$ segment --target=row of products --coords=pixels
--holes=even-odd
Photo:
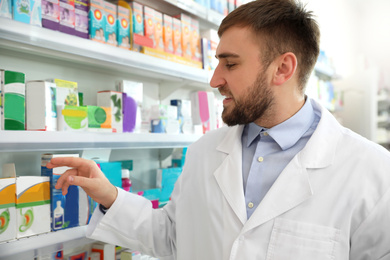
[[[2,10],[0,15],[22,22],[35,25],[111,45],[140,52],[157,57],[200,68],[209,68],[206,57],[210,49],[206,41],[219,41],[208,38],[201,39],[199,21],[185,14],[180,14],[174,17],[162,13],[154,9],[135,2],[128,2],[121,0],[116,4],[102,0],[1,0]],[[209,31],[204,34],[209,35]]]
[[[169,105],[155,105],[149,108],[142,108],[143,96],[143,83],[124,80],[118,81],[116,87],[117,91],[98,91],[97,96],[97,105],[83,105],[83,96],[79,93],[77,82],[68,81],[60,79],[52,79],[26,82],[24,73],[5,70],[0,70],[1,78],[1,98],[0,102],[1,110],[1,117],[0,124],[2,130],[64,131],[91,131],[120,133],[125,132],[136,132],[171,133],[175,134],[184,133],[204,133],[222,126],[221,120],[222,106],[216,99],[213,92],[199,91],[192,93],[191,100],[171,100]],[[146,111],[142,117],[141,110]]]

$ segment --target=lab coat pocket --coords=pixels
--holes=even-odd
[[[335,258],[335,249],[339,239],[340,230],[335,228],[311,224],[297,221],[277,218],[275,221],[272,232],[267,254],[267,260],[286,260],[290,259],[309,260],[331,260]]]

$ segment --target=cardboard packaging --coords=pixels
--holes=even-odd
[[[75,0],[59,0],[60,14],[59,31],[63,32],[68,34],[75,35]]]
[[[96,41],[103,43],[105,42],[105,13],[104,4],[103,0],[90,0],[89,19],[89,31],[90,39]]]
[[[180,133],[191,134],[193,133],[193,127],[191,115],[191,101],[189,100],[179,100],[175,99],[177,100],[171,100],[171,105],[177,107],[177,120],[179,121],[180,129]]]
[[[136,2],[131,2],[132,14],[133,33],[136,34],[144,36],[144,20],[143,9],[143,5],[140,4]]]
[[[181,21],[178,19],[174,17],[172,19],[173,23],[172,24],[172,29],[173,33],[172,34],[173,48],[173,52],[175,55],[182,56],[183,53],[182,48],[182,28]]]
[[[117,18],[117,6],[114,4],[104,1],[105,19],[105,33],[104,31],[105,38],[105,42],[110,45],[115,46],[117,46]]]
[[[45,81],[29,81],[26,85],[26,121],[27,119],[26,128],[28,130],[53,131],[57,131],[57,118],[56,95],[56,85],[53,83]]]
[[[195,19],[191,19],[191,40],[190,38],[191,44],[190,43],[191,49],[191,58],[196,61],[202,61],[201,48],[201,44],[199,32],[199,21]]]
[[[107,107],[95,106],[87,106],[88,116],[88,131],[99,132],[112,132],[112,115],[111,108]]]
[[[139,132],[141,128],[141,112],[143,100],[143,82],[137,82],[125,80],[121,80],[116,82],[116,90],[123,93],[123,132]]]
[[[1,105],[2,122],[1,124],[2,130],[25,130],[25,74],[23,73],[5,70],[0,70],[1,78],[1,91],[2,107]]]
[[[78,92],[78,86],[77,82],[75,82],[59,79],[49,79],[48,81],[56,84],[56,100],[57,106],[63,106],[67,105],[72,106],[77,106],[79,105]]]
[[[181,25],[182,37],[181,41],[182,51],[182,55],[183,57],[191,59],[192,58],[191,47],[191,30],[192,24],[191,26],[192,21],[191,17],[184,14],[181,14],[179,17],[181,21]]]
[[[61,190],[55,189],[55,186],[60,176],[70,168],[68,167],[59,167],[52,169],[46,168],[46,164],[54,157],[79,157],[79,154],[42,154],[41,161],[41,175],[44,176],[49,177],[50,181],[50,186],[51,204],[50,208],[51,224],[51,230],[54,231],[79,226],[79,190],[77,186],[71,186],[69,187],[67,195],[63,196]]]
[[[59,4],[59,0],[42,0],[41,4],[42,8],[42,27],[47,28],[53,30],[59,30],[60,9]]]
[[[12,0],[0,0],[0,17],[9,18],[7,19],[12,19]]]
[[[9,178],[1,178],[0,181],[0,242],[12,240],[16,238],[16,211],[15,204],[16,206],[16,201],[15,197],[16,191],[15,177]]]
[[[17,227],[17,238],[19,238],[50,232],[50,177],[32,176],[16,177],[16,193]]]
[[[103,107],[107,107],[111,109],[111,124],[112,132],[121,133],[123,132],[123,115],[122,106],[123,108],[122,101],[122,92],[112,91],[101,91],[97,93],[97,105]]]
[[[215,93],[203,91],[199,91],[191,93],[191,101],[192,109],[191,107],[193,124],[202,126],[202,132],[205,133],[211,130],[216,129],[216,114],[214,102],[215,97],[214,94]]]
[[[153,41],[153,48],[157,47],[156,46],[155,31],[155,23],[154,14],[155,10],[154,9],[147,6],[143,6],[144,14],[144,35],[149,38]]]
[[[163,203],[169,201],[172,192],[175,184],[180,175],[181,175],[182,170],[181,166],[176,168],[169,168],[159,169],[157,170],[156,181],[156,187],[161,189],[160,198],[160,203]]]
[[[173,47],[173,19],[171,16],[164,14],[163,15],[163,33],[164,47],[164,51],[168,53],[172,53],[174,52]]]
[[[33,25],[41,27],[42,25],[41,3],[41,0],[13,0],[12,4],[13,6],[13,18],[14,20]]]
[[[87,107],[83,106],[64,106],[61,110],[61,106],[57,106],[57,130],[60,131],[86,131],[88,127],[88,114]]]
[[[117,9],[117,38],[118,46],[121,48],[126,49],[130,49],[130,9],[122,6],[118,6]]]
[[[115,254],[116,256],[115,250],[115,246],[110,244],[102,243],[98,242],[100,243],[94,243],[92,246],[91,252],[93,253],[96,252],[100,254],[100,260],[106,260],[115,259]]]
[[[82,38],[89,39],[89,19],[88,15],[89,9],[89,0],[75,0],[74,5],[75,3],[75,35]]]
[[[155,10],[154,13],[154,36],[155,44],[154,48],[158,50],[164,51],[163,29],[163,15],[162,13]]]

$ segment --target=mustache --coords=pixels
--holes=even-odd
[[[218,88],[219,93],[224,96],[232,96],[232,93],[228,90],[229,89],[225,86]]]

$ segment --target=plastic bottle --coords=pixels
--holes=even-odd
[[[54,229],[61,229],[64,223],[64,210],[61,206],[61,200],[58,200],[57,202],[57,206],[54,211]]]
[[[131,189],[131,182],[129,176],[130,178],[130,171],[127,169],[122,169],[122,188],[126,191],[130,191]]]

